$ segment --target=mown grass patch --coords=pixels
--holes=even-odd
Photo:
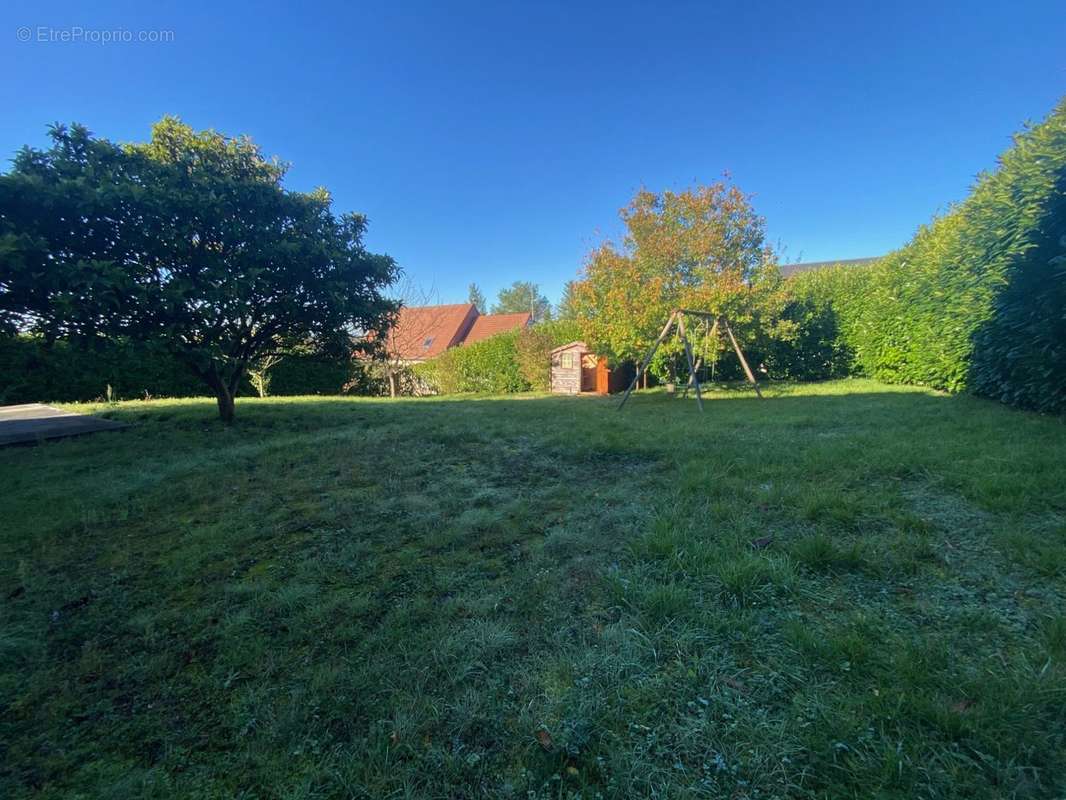
[[[241,401],[233,429],[219,427],[207,400],[128,403],[93,409],[137,424],[124,432],[0,451],[0,610],[0,796],[33,797],[1057,797],[1066,792],[1066,465],[1063,421],[1012,411],[987,402],[859,381],[773,388],[766,402],[726,386],[710,393],[706,414],[655,392],[640,395],[620,414],[609,400],[539,396],[388,401],[316,398]]]

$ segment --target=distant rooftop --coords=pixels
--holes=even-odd
[[[841,260],[787,264],[779,265],[780,271],[783,277],[789,277],[797,273],[833,266],[862,266],[871,264],[879,260],[879,257],[866,257],[868,258],[845,259]]]
[[[533,319],[530,312],[504,314],[478,315],[469,331],[463,340],[461,344],[470,344],[490,337],[497,334],[519,328],[529,327]]]
[[[532,320],[529,312],[481,315],[472,303],[401,308],[395,326],[389,331],[390,349],[396,356],[405,361],[418,362],[434,358],[450,348],[479,341],[496,334],[529,326]]]

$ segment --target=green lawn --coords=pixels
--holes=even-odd
[[[93,409],[135,425],[126,431],[0,451],[0,797],[243,798],[364,797],[1054,798],[1066,795],[1066,423],[981,401],[861,381],[771,388],[765,401],[722,388],[700,416],[693,402],[642,393],[620,414],[611,399],[534,397],[385,400],[333,398],[242,400],[234,428],[223,429],[209,400],[133,402]]]

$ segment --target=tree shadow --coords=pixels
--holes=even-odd
[[[328,396],[238,398],[236,421],[228,427],[219,420],[213,399],[183,399],[82,405],[77,410],[130,425],[130,430],[163,428],[203,432],[308,432],[364,424],[403,424],[405,420],[421,420],[447,427],[449,416],[542,423],[547,426],[568,424],[630,427],[647,425],[649,416],[657,417],[665,426],[683,418],[686,424],[723,419],[740,422],[746,417],[760,421],[785,420],[797,416],[838,418],[877,414],[887,423],[897,416],[900,420],[913,419],[915,412],[966,408],[970,410],[1007,410],[993,403],[969,396],[956,396],[910,387],[887,390],[870,381],[856,380],[854,386],[841,391],[841,383],[760,383],[765,398],[757,398],[749,384],[742,382],[717,382],[703,385],[704,412],[699,412],[694,392],[669,394],[661,387],[634,392],[624,408],[619,409],[622,395],[598,396],[576,396],[537,394],[513,395],[457,395],[427,398],[379,398]]]

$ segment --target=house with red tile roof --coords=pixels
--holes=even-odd
[[[462,343],[469,344],[485,339],[497,334],[529,326],[532,320],[530,312],[478,315]]]
[[[531,324],[531,313],[481,315],[473,304],[446,305],[402,308],[395,324],[389,335],[389,352],[395,357],[407,363],[419,363],[433,358],[450,348],[483,340],[497,334],[525,327]]]

